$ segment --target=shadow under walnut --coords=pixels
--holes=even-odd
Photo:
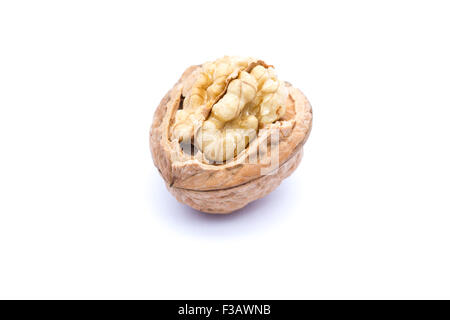
[[[173,124],[175,113],[178,109],[182,100],[182,93],[185,86],[189,85],[190,77],[200,66],[191,66],[185,71],[180,79],[164,97],[155,112],[150,134],[150,145],[154,163],[164,180],[169,191],[179,201],[199,211],[210,213],[230,213],[243,207],[249,203],[265,196],[273,190],[299,166],[303,153],[303,146],[307,139],[311,129],[312,121],[312,112],[310,103],[300,90],[285,82],[288,92],[286,114],[278,121],[272,124],[265,130],[260,130],[257,137],[251,142],[246,149],[236,156],[233,160],[221,165],[205,163],[197,158],[184,152],[178,141],[170,141],[170,129]],[[271,150],[278,150],[279,167],[271,171]],[[271,138],[276,130],[279,137],[279,141],[275,149]],[[260,147],[264,144],[268,146],[264,153]],[[248,161],[257,157],[259,161]],[[261,174],[265,171],[271,174]]]

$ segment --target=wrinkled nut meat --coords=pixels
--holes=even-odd
[[[273,68],[262,61],[251,58],[231,57],[226,56],[213,62],[207,62],[200,66],[192,66],[185,71],[181,78],[162,100],[155,113],[150,136],[150,144],[154,162],[165,181],[168,189],[179,201],[201,211],[211,213],[229,213],[243,207],[250,202],[263,197],[273,190],[296,169],[301,159],[303,146],[310,132],[312,120],[311,106],[303,94],[288,83],[278,79]]]

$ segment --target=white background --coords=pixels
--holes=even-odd
[[[303,298],[450,298],[450,153],[449,149],[450,87],[450,9],[447,1],[224,1],[2,1],[0,5],[0,298]],[[152,162],[147,139],[155,106],[188,66],[227,55],[253,55],[275,65],[278,75],[301,89],[311,101],[314,113],[313,129],[300,168],[270,195],[229,216],[210,216],[195,211],[171,198]]]

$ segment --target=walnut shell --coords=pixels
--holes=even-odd
[[[150,134],[150,146],[154,163],[164,180],[169,191],[179,201],[199,211],[210,213],[230,213],[243,207],[253,201],[263,197],[272,191],[297,168],[301,160],[303,152],[303,146],[307,139],[312,126],[312,112],[310,103],[300,90],[285,82],[288,92],[285,115],[278,121],[272,124],[267,128],[258,132],[258,136],[241,152],[234,159],[223,164],[213,164],[205,163],[200,155],[193,156],[184,152],[178,141],[172,141],[170,137],[170,129],[174,122],[175,114],[183,100],[185,93],[192,85],[196,72],[202,66],[191,66],[183,74],[179,80],[169,92],[165,95],[155,112]],[[272,169],[273,164],[270,160],[275,153],[274,149],[278,155],[277,159],[279,165]],[[273,137],[278,137],[274,143]]]

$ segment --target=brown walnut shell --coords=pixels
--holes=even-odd
[[[266,130],[260,130],[257,137],[239,154],[230,162],[218,165],[206,163],[197,157],[185,154],[178,141],[170,141],[170,128],[173,124],[175,115],[183,98],[183,93],[191,87],[195,77],[196,72],[200,66],[191,66],[183,74],[179,80],[169,92],[165,95],[155,112],[150,134],[150,146],[154,163],[164,180],[169,191],[179,201],[199,211],[210,213],[230,213],[243,207],[249,203],[265,196],[272,191],[298,167],[303,154],[303,146],[307,139],[312,126],[312,111],[310,103],[300,90],[285,82],[288,89],[287,110],[282,119],[273,124]],[[271,170],[271,150],[277,150],[279,166]],[[271,138],[275,130],[279,138],[276,148]],[[248,161],[256,157],[259,161]],[[262,144],[268,147],[262,148]]]

